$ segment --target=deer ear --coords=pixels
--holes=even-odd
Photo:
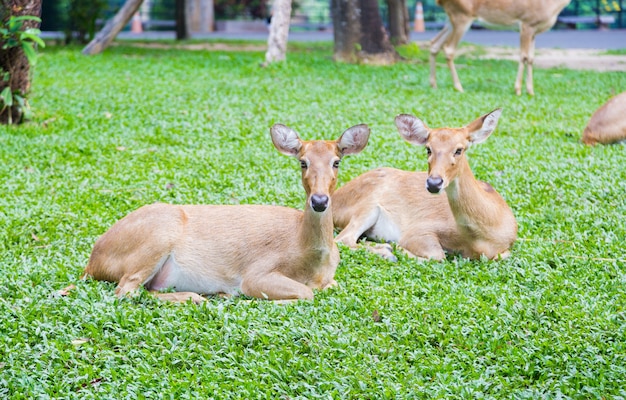
[[[367,145],[370,134],[370,130],[368,126],[364,124],[360,124],[352,127],[346,130],[337,141],[337,145],[343,155],[355,154],[361,152]]]
[[[296,132],[290,128],[282,124],[275,124],[271,127],[270,132],[273,143],[277,150],[283,154],[296,157],[302,146],[301,140]]]
[[[467,126],[469,133],[469,139],[471,144],[476,144],[484,142],[493,132],[497,125],[498,120],[502,112],[502,108],[498,108],[493,111],[489,113],[482,116]]]
[[[428,128],[423,121],[416,117],[408,114],[401,114],[395,117],[395,123],[398,130],[403,139],[410,143],[417,145],[425,145],[428,140],[429,134],[430,133]]]

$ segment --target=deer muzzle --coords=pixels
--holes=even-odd
[[[442,190],[444,181],[441,177],[437,176],[429,176],[426,181],[426,188],[430,193],[437,194]]]
[[[312,208],[315,212],[324,212],[328,208],[330,203],[330,197],[324,194],[313,194],[310,199],[310,203]]]

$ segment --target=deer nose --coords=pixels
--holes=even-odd
[[[441,191],[443,184],[443,179],[440,177],[436,176],[434,177],[428,177],[426,183],[426,187],[429,192],[435,194],[439,193]]]
[[[326,195],[324,195],[315,194],[311,196],[311,205],[314,211],[318,212],[322,212],[326,210],[328,208],[329,204],[329,197]]]

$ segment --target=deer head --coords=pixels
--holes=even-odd
[[[465,155],[466,150],[472,145],[484,142],[495,129],[502,110],[499,108],[480,117],[462,128],[445,128],[431,129],[421,120],[414,116],[406,114],[397,115],[395,122],[400,134],[407,142],[425,147],[428,155],[428,177],[426,181],[426,189],[431,193],[438,194],[462,173],[469,169]]]
[[[301,140],[296,132],[287,126],[280,124],[274,124],[271,129],[271,136],[275,147],[283,154],[297,158],[300,162],[302,171],[302,183],[307,195],[307,204],[314,212],[321,213],[326,211],[330,206],[331,196],[335,189],[337,181],[337,176],[341,158],[346,155],[359,153],[366,147],[370,132],[369,128],[364,124],[354,126],[346,130],[337,140],[323,141],[317,140],[305,141]]]

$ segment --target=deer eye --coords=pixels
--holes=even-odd
[[[460,148],[456,149],[456,150],[454,154],[456,156],[460,156],[462,154],[463,150],[463,148]]]
[[[305,160],[301,160],[300,162],[301,166],[302,169],[306,169],[308,166],[307,167],[307,162]]]
[[[432,151],[430,147],[426,147],[426,151],[428,156],[430,156],[432,153]]]
[[[340,160],[335,160],[333,164],[333,168],[339,168],[340,162]]]

